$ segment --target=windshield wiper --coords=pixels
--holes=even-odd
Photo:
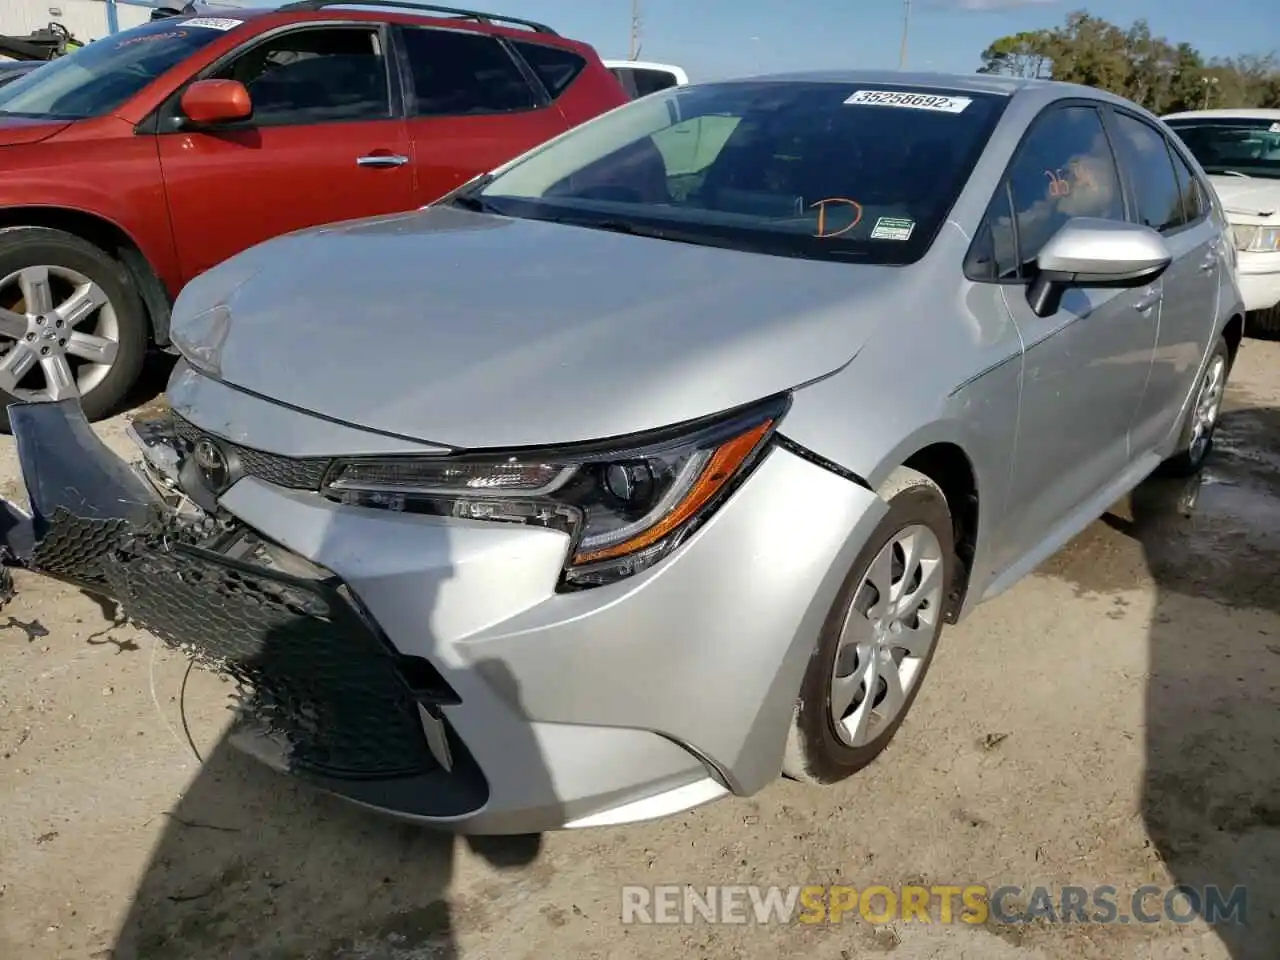
[[[469,194],[460,194],[449,201],[449,204],[473,212],[493,212],[492,206],[479,197]]]
[[[482,176],[465,185],[452,197],[438,202],[475,212],[494,212],[492,205],[477,195],[495,179],[494,174],[490,173]]]

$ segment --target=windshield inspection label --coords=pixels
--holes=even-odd
[[[194,18],[184,21],[182,25],[188,27],[201,27],[218,30],[225,31],[232,29],[242,24],[244,21],[236,19],[222,18]]]
[[[925,110],[958,114],[964,111],[972,102],[971,98],[892,91],[859,90],[843,101],[847,105],[875,105]]]
[[[871,233],[871,239],[879,239],[905,241],[909,239],[914,229],[915,224],[914,220],[907,218],[879,217]]]

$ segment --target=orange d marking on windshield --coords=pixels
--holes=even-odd
[[[1069,182],[1061,176],[1061,171],[1044,170],[1045,175],[1049,180],[1048,195],[1052,198],[1056,198],[1066,196],[1072,191]]]
[[[863,216],[863,208],[857,201],[845,198],[826,198],[810,205],[811,209],[816,208],[818,212],[818,230],[814,236],[818,238],[833,238],[844,234],[855,228],[860,222]],[[828,206],[834,204],[842,204],[852,208],[855,213],[852,222],[837,230],[827,232],[826,223],[826,213]]]

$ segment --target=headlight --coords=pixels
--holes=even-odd
[[[1280,249],[1280,227],[1259,227],[1254,229],[1254,234],[1247,248],[1248,252],[1275,252]]]
[[[1231,228],[1236,249],[1243,252],[1275,252],[1280,249],[1280,227],[1265,227],[1253,225],[1232,224]]]
[[[710,515],[760,458],[790,401],[781,397],[723,418],[692,424],[625,443],[577,445],[556,450],[529,450],[436,457],[415,457],[341,460],[332,465],[322,488],[325,496],[346,504],[454,517],[531,524],[564,531],[572,542],[561,585],[572,590],[614,582],[652,566],[669,553]]]
[[[182,322],[173,324],[170,331],[170,341],[190,366],[205,374],[216,378],[220,376],[220,361],[222,349],[229,331],[230,309],[224,304],[218,304],[197,314],[184,318]]]

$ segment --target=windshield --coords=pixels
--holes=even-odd
[[[979,156],[1007,100],[988,94],[822,82],[745,81],[682,87],[654,93],[584,125],[532,153],[454,202],[508,216],[542,219],[781,255],[892,264],[914,263],[927,250]]]
[[[91,42],[75,52],[56,59],[0,88],[0,115],[72,120],[101,116],[110,113],[165,72],[201,48],[224,35],[226,30],[242,21],[205,18],[173,19],[152,22]]]
[[[1208,118],[1193,120],[1175,120],[1167,123],[1180,137],[1208,174],[1229,175],[1280,179],[1280,122],[1268,119],[1234,118]]]

